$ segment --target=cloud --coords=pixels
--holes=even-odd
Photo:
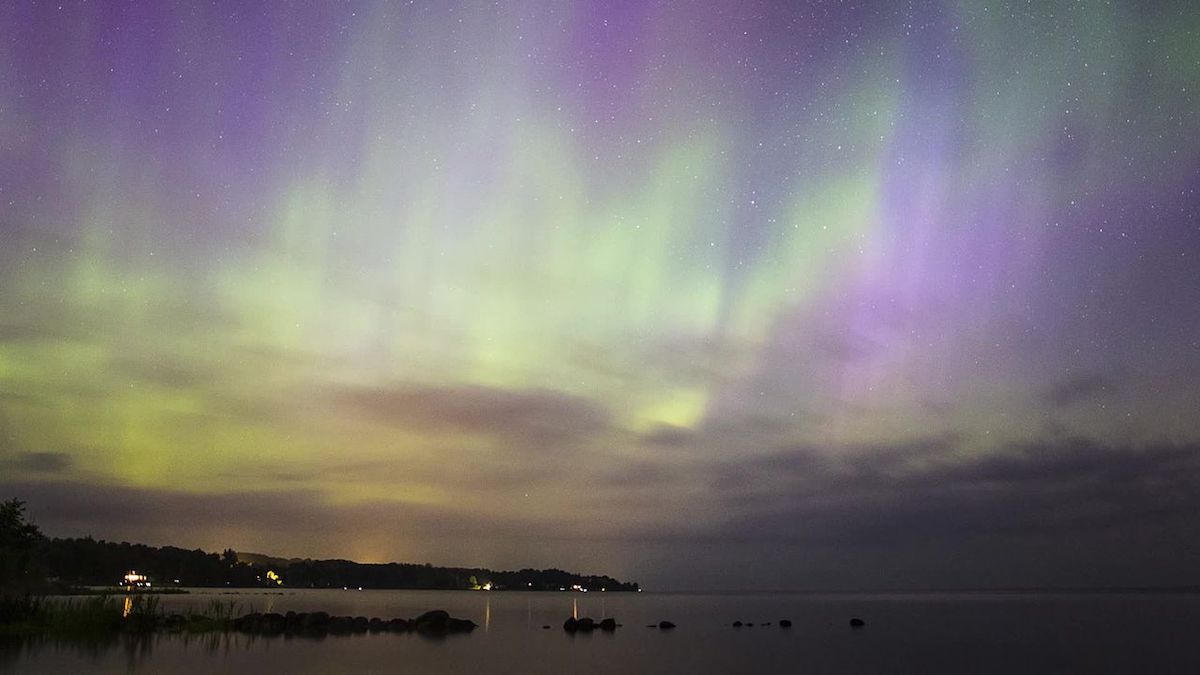
[[[73,464],[73,460],[69,454],[60,452],[23,452],[7,457],[0,457],[0,467],[7,472],[13,472],[43,474],[62,474],[67,472]]]
[[[640,435],[640,440],[644,443],[651,446],[678,447],[684,447],[697,441],[697,433],[690,429],[667,424],[659,424]]]
[[[1071,376],[1055,384],[1046,394],[1047,402],[1058,408],[1066,407],[1078,402],[1090,399],[1113,392],[1116,388],[1116,383],[1105,377],[1094,373]]]
[[[864,588],[898,586],[1187,583],[1200,562],[1200,502],[1200,444],[1116,445],[1071,438],[1006,445],[980,455],[965,455],[957,437],[937,437],[894,446],[790,447],[763,456],[695,460],[686,466],[649,460],[615,465],[592,480],[575,477],[561,508],[530,511],[499,503],[488,509],[473,503],[416,504],[375,500],[354,502],[330,501],[322,491],[304,489],[210,494],[92,485],[53,480],[0,484],[0,493],[25,498],[38,523],[51,535],[98,533],[110,538],[219,549],[227,546],[272,554],[469,564],[587,567],[676,588],[699,582],[718,587],[795,585]],[[373,469],[365,466],[333,478],[353,482]]]
[[[330,500],[320,491],[303,489],[266,492],[249,491],[202,493],[49,480],[41,482],[14,483],[0,480],[0,495],[16,497],[27,503],[31,519],[50,537],[99,535],[109,540],[221,550],[228,548],[290,557],[345,558],[368,562],[429,562],[448,565],[487,565],[495,567],[566,566],[598,572],[613,572],[611,556],[604,567],[593,561],[606,556],[587,545],[594,540],[594,532],[566,526],[567,513],[545,513],[540,518],[516,517],[502,512],[473,510],[454,505],[435,506],[376,500],[348,503]]]
[[[260,532],[267,542],[276,528],[284,525],[295,533],[326,536],[347,527],[356,519],[371,515],[377,520],[382,514],[369,507],[346,508],[327,505],[318,490],[297,490],[265,492],[196,493],[172,490],[110,486],[64,481],[48,481],[21,485],[5,485],[1,488],[27,501],[32,515],[50,536],[101,534],[113,539],[193,545],[196,540],[212,547],[237,544],[240,532]],[[216,532],[229,533],[229,541],[217,542],[213,536]],[[419,520],[409,517],[403,519],[405,523],[415,523]],[[412,515],[397,507],[397,514]]]
[[[41,330],[33,326],[23,323],[0,322],[0,343],[8,342],[29,341],[41,339],[47,337],[46,331]]]
[[[114,356],[110,359],[110,368],[121,376],[141,382],[149,383],[171,389],[195,391],[210,383],[216,378],[212,368],[202,363],[178,359],[158,358],[149,357],[145,354],[122,354]]]
[[[667,581],[685,585],[687,578],[712,587],[912,588],[1193,584],[1200,554],[1200,462],[1200,444],[1111,445],[1078,438],[1005,445],[986,455],[965,456],[956,438],[935,438],[895,447],[789,448],[766,456],[720,460],[707,469],[707,487],[693,493],[694,501],[678,508],[696,517],[685,522],[661,520],[625,530],[621,543],[665,567]]]
[[[343,392],[338,398],[344,403],[379,420],[392,425],[433,432],[482,434],[505,437],[535,446],[558,445],[600,434],[612,426],[609,412],[597,403],[573,395],[542,389],[507,390],[478,386],[462,385],[443,387],[411,387],[405,386],[351,389]]]
[[[714,536],[723,539],[830,543],[865,548],[916,540],[950,542],[985,536],[1028,537],[1055,533],[1134,529],[1149,521],[1172,525],[1194,533],[1200,525],[1200,445],[1110,446],[1077,439],[1009,446],[980,457],[958,458],[951,445],[937,439],[885,451],[850,453],[846,456],[809,449],[794,449],[745,464],[733,464],[714,470],[713,487],[724,494],[733,516]]]

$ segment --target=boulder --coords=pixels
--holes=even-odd
[[[256,632],[257,623],[262,613],[250,613],[234,619],[233,624],[234,629],[243,632]]]
[[[743,626],[743,623],[739,620],[732,622],[732,626],[735,628],[739,628]]]
[[[434,610],[423,614],[412,622],[417,631],[426,634],[440,635],[455,632],[469,632],[477,626],[472,620],[451,617],[445,610]]]
[[[328,612],[318,611],[317,612],[303,613],[297,616],[298,623],[301,630],[313,632],[324,632],[328,627],[331,618]]]
[[[188,621],[187,617],[181,614],[172,614],[165,617],[162,621],[162,626],[165,630],[174,632],[182,630],[185,628]]]
[[[393,618],[386,623],[387,630],[390,632],[406,632],[411,629],[411,625],[408,620],[401,618]]]
[[[854,628],[860,628],[865,626],[865,621],[858,617],[850,618],[849,625]]]
[[[368,618],[364,616],[354,617],[352,625],[354,632],[361,633],[367,632],[369,628],[370,623]]]
[[[604,631],[611,632],[616,630],[617,626],[616,622],[614,618],[607,618],[599,622],[599,628]]]
[[[594,620],[589,617],[584,617],[577,620],[577,629],[581,631],[593,631],[597,626]]]
[[[792,621],[788,619],[781,619],[779,622],[779,626],[782,628],[788,628],[792,627]]]
[[[283,633],[286,627],[286,619],[283,614],[275,613],[267,613],[262,615],[260,632],[272,634]]]
[[[374,617],[369,620],[368,630],[373,633],[381,632],[386,630],[386,622],[379,618]]]
[[[568,632],[573,633],[578,630],[578,622],[576,618],[572,617],[568,617],[563,624],[563,629]]]
[[[266,633],[270,634],[281,633],[287,628],[287,617],[277,613],[261,614],[255,611],[253,613],[241,616],[233,620],[234,631],[240,631],[244,633]]]
[[[447,611],[441,610],[432,610],[422,614],[413,620],[416,630],[423,633],[432,634],[442,634],[447,632],[448,624],[450,617]]]
[[[658,623],[658,628],[663,629],[672,629],[676,627],[674,623],[670,621],[663,620]]]
[[[233,629],[243,632],[254,633],[276,634],[284,632],[286,625],[286,619],[283,615],[276,613],[251,613],[233,620]]]
[[[433,622],[444,621],[450,618],[450,616],[448,612],[444,610],[431,610],[422,614],[415,619],[416,624],[420,624],[426,622]]]

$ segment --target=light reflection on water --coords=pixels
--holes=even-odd
[[[237,633],[116,635],[88,642],[40,640],[0,644],[0,672],[194,673],[223,671],[316,673],[335,672],[509,672],[536,673],[686,672],[698,674],[740,672],[1075,672],[1200,672],[1200,646],[1192,638],[1200,626],[1200,595],[1024,595],[1006,594],[912,595],[718,595],[526,593],[522,592],[292,591],[270,594],[254,591],[232,594],[206,592],[162,597],[161,609],[167,613],[208,607],[213,600],[238,602],[241,611],[324,611],[347,615],[410,617],[438,607],[481,624],[473,634],[436,637],[387,633],[316,638],[293,636],[257,637]],[[565,634],[561,620],[571,615],[615,618],[625,626],[614,633]],[[772,627],[732,629],[733,620],[775,623]],[[645,627],[667,618],[680,626],[670,633]],[[869,624],[857,632],[846,625],[849,616],[864,616]],[[795,627],[785,630],[776,626],[779,619],[792,618]]]

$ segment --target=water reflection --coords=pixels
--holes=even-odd
[[[123,660],[127,671],[136,671],[150,659],[156,647],[165,640],[177,641],[180,637],[149,634],[119,633],[86,633],[66,638],[56,638],[37,636],[29,636],[7,639],[0,646],[0,665],[10,662],[16,663],[27,657],[48,654],[57,654],[69,657],[85,664],[95,665],[110,661],[115,657]],[[210,641],[205,650],[214,653],[220,644],[216,641]]]
[[[506,672],[544,673],[685,672],[700,675],[734,672],[772,672],[785,663],[809,672],[887,672],[903,661],[914,672],[961,673],[963,663],[992,665],[975,672],[1200,672],[1200,653],[1193,638],[1200,625],[1200,595],[905,595],[728,594],[724,595],[653,594],[567,597],[559,594],[491,594],[419,592],[352,593],[313,591],[293,593],[274,602],[275,611],[330,609],[346,615],[414,616],[433,606],[475,619],[486,630],[450,636],[418,633],[253,636],[241,633],[160,633],[153,635],[115,634],[67,641],[44,638],[0,641],[0,672],[198,673],[259,671],[296,673],[357,672],[395,668],[419,673]],[[561,621],[568,615],[614,618],[626,626],[614,632],[571,633],[561,630]],[[166,613],[201,611],[221,594],[193,594],[164,599]],[[732,619],[753,617],[756,622],[791,617],[797,628],[734,630]],[[850,631],[845,617],[868,616],[867,631]],[[646,629],[664,618],[680,625],[674,633]]]
[[[203,632],[192,633],[184,631],[175,633],[88,633],[67,637],[27,636],[0,636],[0,672],[7,671],[10,666],[35,657],[44,659],[48,654],[65,658],[94,667],[120,659],[129,673],[145,667],[158,650],[174,655],[191,653],[203,657],[223,656],[273,645],[332,643],[355,643],[361,645],[364,640],[377,639],[381,642],[397,639],[414,638],[424,643],[440,644],[450,640],[468,639],[468,634],[446,634],[415,632],[403,636],[339,635],[287,633],[276,635],[258,635],[229,631]],[[490,624],[490,607],[485,615]]]

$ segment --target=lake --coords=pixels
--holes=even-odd
[[[0,644],[0,671],[20,673],[179,673],[224,672],[289,673],[690,673],[868,673],[891,672],[950,673],[1200,673],[1200,595],[1156,593],[720,594],[285,590],[277,594],[252,589],[230,593],[196,588],[191,594],[161,596],[164,611],[206,607],[214,600],[239,603],[241,612],[317,611],[382,618],[412,617],[435,607],[479,623],[476,632],[436,639],[416,634],[372,634],[323,637],[253,637],[241,634],[124,636],[102,644],[57,644],[46,641]],[[624,625],[614,633],[567,634],[561,624],[573,612],[598,619],[612,616]],[[679,626],[670,632],[645,627],[663,619]],[[848,620],[858,615],[868,622],[862,629],[850,629]],[[732,628],[733,620],[773,625]],[[788,630],[777,625],[785,617],[794,623]]]

